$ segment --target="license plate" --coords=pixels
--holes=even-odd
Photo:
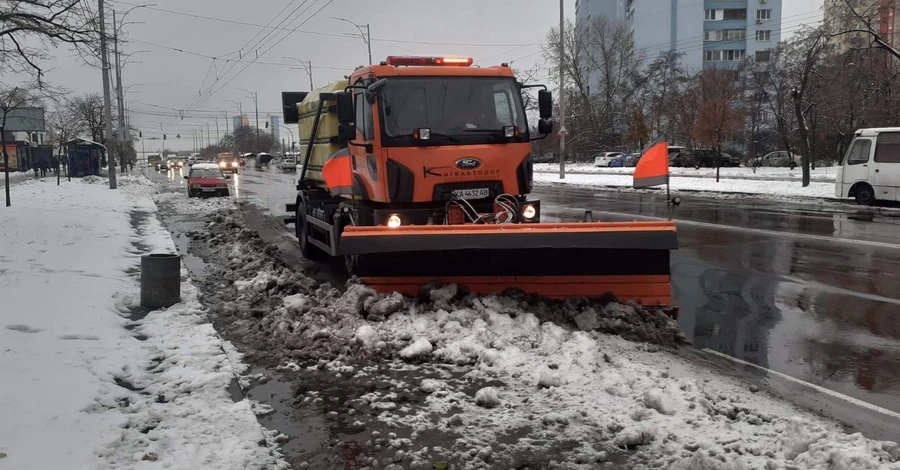
[[[481,199],[489,197],[491,191],[487,188],[480,188],[476,189],[451,190],[452,194],[461,199]]]
[[[217,190],[214,188],[202,188],[202,191],[205,192],[214,192]]]

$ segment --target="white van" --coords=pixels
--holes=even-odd
[[[859,204],[872,205],[876,200],[891,201],[900,201],[900,127],[895,128],[872,128],[858,130],[836,175],[835,195],[842,198],[853,197]]]

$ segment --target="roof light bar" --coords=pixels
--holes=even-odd
[[[416,56],[388,56],[386,62],[387,65],[398,66],[462,66],[464,67],[471,66],[474,62],[473,58],[467,57],[438,57]]]

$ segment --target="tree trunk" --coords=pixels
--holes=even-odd
[[[797,117],[800,140],[800,144],[802,155],[802,187],[808,187],[810,183],[810,154],[809,133],[802,107],[802,94],[795,89],[792,94],[793,96],[795,112]]]
[[[0,146],[2,146],[2,150],[4,161],[4,175],[5,185],[6,207],[11,207],[9,172],[9,158],[6,146],[5,131],[6,117],[6,113],[4,113],[2,125],[0,125]]]

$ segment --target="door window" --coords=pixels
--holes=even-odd
[[[851,165],[867,163],[869,160],[869,156],[871,152],[871,141],[868,139],[859,139],[854,142],[848,153],[847,163]]]
[[[875,151],[874,161],[880,163],[900,163],[900,133],[896,132],[885,132],[878,135]]]

